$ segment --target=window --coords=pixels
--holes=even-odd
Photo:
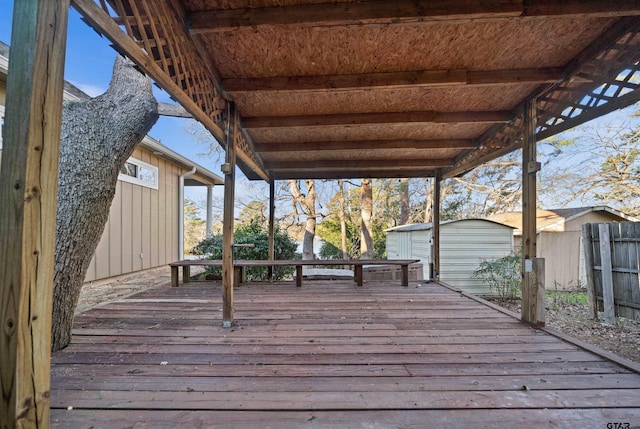
[[[158,189],[158,168],[154,166],[133,158],[129,158],[121,170],[118,178],[123,181],[155,189]]]

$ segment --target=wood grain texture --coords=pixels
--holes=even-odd
[[[56,203],[65,51],[69,0],[47,1],[28,0],[15,3],[13,14],[12,57],[8,74],[4,131],[4,144],[0,182],[0,278],[1,290],[0,313],[0,386],[2,394],[0,400],[0,428],[27,428],[46,427],[49,423],[49,367],[51,335],[51,311],[56,225]]]
[[[525,424],[545,426],[604,425],[613,418],[637,419],[640,411],[634,396],[640,393],[640,375],[567,342],[537,330],[483,303],[434,283],[412,282],[404,289],[395,282],[369,281],[361,289],[349,281],[308,281],[299,289],[294,282],[246,283],[235,290],[235,327],[222,329],[221,283],[195,282],[178,289],[164,285],[78,315],[73,345],[53,356],[52,374],[54,427],[75,428],[94,426],[125,427],[135,424],[157,427],[193,426],[240,427],[302,427],[310,425],[344,427],[370,425],[422,427],[427,418],[435,427],[453,423],[464,428],[481,425],[504,428]]]

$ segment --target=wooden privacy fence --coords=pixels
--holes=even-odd
[[[583,241],[587,279],[587,287],[589,294],[590,311],[593,318],[597,318],[597,310],[604,311],[606,323],[614,323],[615,315],[640,321],[640,222],[615,222],[613,223],[592,223],[583,225]]]

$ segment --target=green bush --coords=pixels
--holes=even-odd
[[[481,279],[489,285],[491,291],[501,299],[513,299],[518,298],[521,294],[521,287],[522,279],[521,274],[522,258],[520,254],[516,253],[504,257],[492,260],[483,260],[473,274],[473,277]]]
[[[261,260],[268,260],[268,230],[255,220],[237,225],[234,232],[234,242],[240,244],[255,244],[253,248],[238,247],[234,249],[234,259]],[[293,239],[276,227],[274,234],[275,249],[274,256],[275,260],[297,259],[296,251],[297,245]],[[194,255],[201,255],[214,260],[222,259],[222,245],[223,239],[222,234],[217,234],[202,241],[195,246],[193,251]],[[262,281],[267,280],[268,267],[248,267],[244,269],[247,281]],[[292,267],[274,267],[274,280],[281,280],[292,275],[296,268]],[[212,274],[221,274],[221,267],[209,267],[207,271]]]

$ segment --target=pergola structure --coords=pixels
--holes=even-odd
[[[523,255],[525,260],[522,320],[535,324],[541,322],[535,254],[536,158],[536,141],[639,101],[640,1],[562,0],[413,1],[239,0],[71,0],[88,24],[111,40],[116,50],[127,56],[207,128],[226,149],[224,244],[224,321],[233,321],[232,263],[234,178],[236,161],[247,177],[271,182],[278,179],[333,178],[434,177],[436,197],[441,179],[458,176],[489,160],[521,147],[523,151]],[[48,423],[48,380],[51,291],[55,229],[57,166],[68,0],[23,0],[15,2],[0,188],[0,274],[2,278],[0,376],[3,397],[0,422],[7,427],[40,427]]]

